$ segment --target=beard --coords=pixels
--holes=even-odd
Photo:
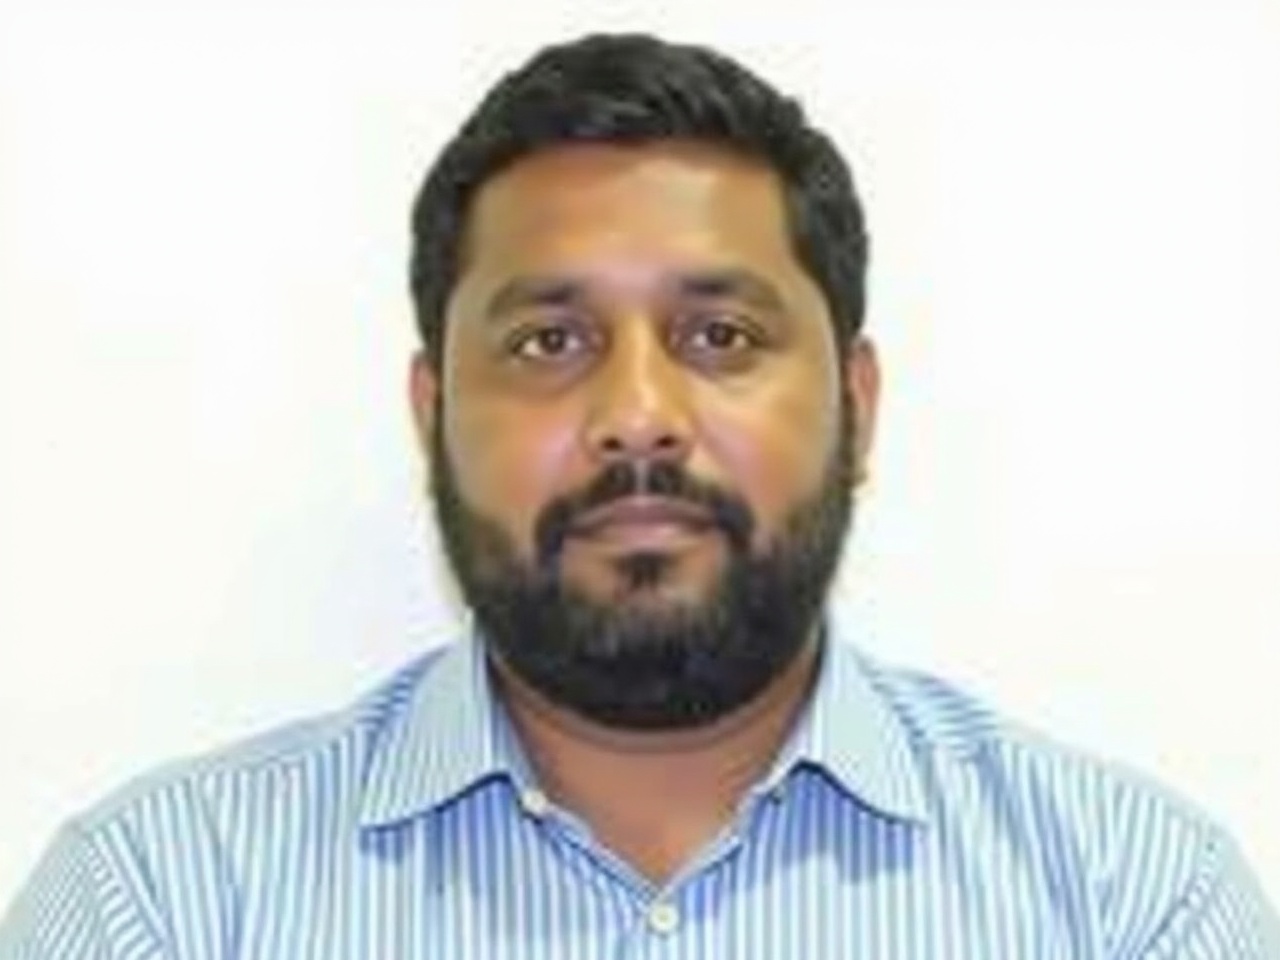
[[[584,488],[550,502],[535,519],[533,559],[523,558],[514,539],[494,520],[473,509],[462,496],[444,446],[439,407],[431,437],[432,491],[444,550],[489,653],[550,703],[610,728],[643,731],[690,729],[710,723],[753,700],[794,661],[816,631],[853,514],[854,464],[851,405],[844,400],[837,446],[830,456],[818,491],[792,508],[768,543],[753,551],[755,516],[745,500],[730,490],[693,478],[677,462],[616,461]],[[620,596],[599,600],[567,581],[560,571],[561,553],[576,521],[586,512],[630,495],[656,495],[700,507],[727,544],[723,567],[701,600],[646,602],[677,562],[662,551],[637,549],[612,560],[624,589]]]

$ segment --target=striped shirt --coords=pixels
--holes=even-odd
[[[827,645],[814,694],[767,777],[744,796],[732,823],[669,881],[656,886],[597,843],[583,823],[542,795],[489,683],[480,643],[467,637],[421,658],[351,708],[143,778],[65,827],[0,926],[2,960],[447,960],[590,960],[660,958],[939,960],[1278,960],[1277,921],[1227,836],[1195,809],[1138,778],[1061,748],[996,716],[966,695],[934,679],[880,666],[838,637]]]

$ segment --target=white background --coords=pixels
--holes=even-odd
[[[1197,800],[1235,832],[1273,897],[1280,900],[1280,707],[1280,507],[1280,9],[1248,0],[972,3],[738,3],[598,5],[475,2],[0,3],[0,905],[7,902],[58,824],[137,772],[306,713],[338,707],[448,630],[456,612],[434,551],[404,399],[405,366],[414,342],[405,279],[407,206],[424,168],[483,88],[537,45],[591,27],[639,26],[721,45],[798,95],[849,151],[869,209],[875,248],[870,322],[887,366],[887,397],[874,476],[841,588],[875,654],[946,675],[1059,738],[1148,771]]]

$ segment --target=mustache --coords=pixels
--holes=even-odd
[[[534,540],[539,563],[545,566],[558,558],[573,526],[583,514],[631,496],[650,495],[681,501],[706,512],[714,526],[724,532],[734,550],[744,553],[748,551],[755,523],[751,509],[743,498],[717,485],[693,477],[679,464],[671,462],[619,461],[608,466],[593,480],[580,490],[555,498],[540,513],[534,526]]]

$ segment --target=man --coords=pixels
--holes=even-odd
[[[412,285],[424,347],[412,365],[411,392],[445,548],[475,622],[467,637],[414,663],[349,710],[150,776],[97,807],[64,830],[0,929],[2,958],[89,958],[394,958],[792,957],[1257,960],[1280,957],[1275,920],[1224,832],[1166,793],[1016,728],[943,683],[877,666],[845,642],[857,631],[823,608],[869,453],[878,389],[877,356],[862,330],[866,242],[861,212],[842,158],[793,103],[722,55],[639,36],[593,37],[546,50],[496,86],[435,164],[415,205]]]

